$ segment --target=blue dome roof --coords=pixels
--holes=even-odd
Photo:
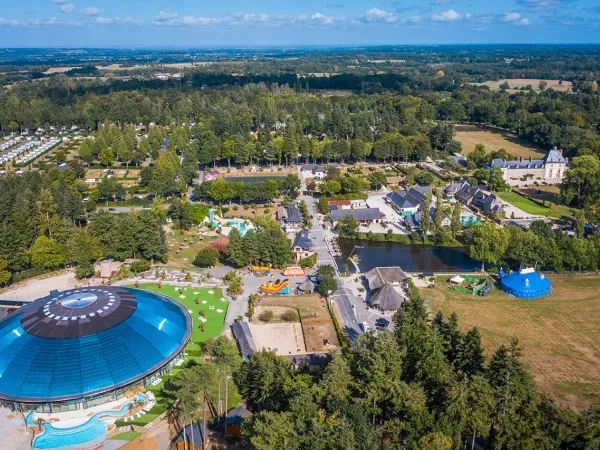
[[[529,299],[541,297],[550,294],[551,282],[542,275],[538,274],[534,269],[525,269],[519,272],[513,272],[501,278],[500,282],[502,290],[509,294],[520,298]]]
[[[183,349],[191,334],[191,317],[181,305],[165,297],[145,291],[111,287],[93,287],[54,293],[18,310],[0,323],[0,398],[22,402],[51,402],[78,399],[106,392],[129,385],[158,370],[170,361]]]

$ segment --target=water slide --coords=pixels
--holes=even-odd
[[[289,294],[290,283],[288,279],[284,279],[283,281],[273,283],[269,282],[268,284],[261,286],[261,290],[265,293],[270,294]]]

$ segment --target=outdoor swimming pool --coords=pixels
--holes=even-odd
[[[33,448],[44,449],[51,449],[69,446],[85,444],[89,443],[104,437],[106,430],[106,424],[112,422],[117,418],[124,416],[129,410],[130,405],[134,402],[127,402],[119,411],[105,411],[94,414],[87,422],[73,427],[61,428],[57,422],[54,426],[48,422],[43,423],[44,432],[36,437],[33,444]],[[33,420],[33,411],[26,416],[26,423],[31,426],[37,426],[37,422]],[[138,401],[147,401],[147,396],[137,393],[136,397]]]

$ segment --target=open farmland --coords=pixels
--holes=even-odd
[[[527,79],[522,78],[518,79],[504,79],[496,81],[486,81],[482,83],[469,83],[471,84],[481,86],[486,85],[493,91],[500,90],[500,84],[508,83],[510,87],[507,91],[512,92],[516,92],[529,85],[534,89],[532,90],[539,92],[539,84],[542,79]],[[557,91],[568,92],[572,91],[572,82],[567,81],[544,79],[547,84],[546,89],[552,89]]]
[[[509,343],[512,336],[518,337],[524,349],[524,359],[530,367],[539,388],[562,404],[577,408],[583,408],[600,399],[600,276],[568,276],[551,278],[553,288],[550,296],[533,300],[523,300],[507,295],[495,288],[488,297],[469,296],[450,290],[445,278],[438,278],[434,289],[422,289],[424,297],[431,297],[431,307],[434,314],[440,310],[447,316],[454,312],[458,314],[460,327],[464,330],[477,326],[482,334],[483,344],[487,354],[491,355],[498,346]]]
[[[530,157],[539,159],[544,156],[544,152],[541,148],[537,148],[514,136],[507,132],[484,130],[477,128],[473,128],[473,131],[457,131],[455,139],[462,143],[462,153],[466,156],[473,151],[478,144],[483,144],[487,152],[495,151],[500,149],[504,149],[509,153],[518,157],[528,158]]]

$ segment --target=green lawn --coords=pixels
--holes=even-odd
[[[228,301],[221,301],[223,294],[221,289],[215,288],[204,288],[178,287],[163,284],[160,290],[157,283],[139,284],[139,289],[143,289],[162,294],[172,298],[185,306],[188,311],[192,310],[191,314],[193,323],[192,343],[200,343],[211,337],[217,337],[222,333],[228,305]],[[203,309],[206,321],[201,323],[200,319],[200,313]],[[204,324],[205,332],[201,331],[201,324]],[[183,289],[183,294],[179,294],[179,289]],[[195,304],[197,299],[200,304]],[[215,309],[210,309],[211,305]]]
[[[128,431],[130,432],[126,432],[120,433],[108,439],[111,440],[117,440],[132,441],[136,439],[137,437],[141,436],[142,433],[133,431]]]
[[[553,203],[545,202],[551,206],[542,206],[530,200],[515,192],[500,192],[496,194],[503,200],[512,204],[527,213],[535,215],[544,215],[550,217],[559,218],[563,216],[572,217],[573,213],[570,208],[563,205],[557,205]]]
[[[187,349],[188,356],[184,364],[179,367],[173,367],[170,374],[162,377],[162,382],[156,386],[151,386],[147,389],[155,394],[156,405],[148,412],[137,419],[128,421],[118,420],[114,423],[117,427],[129,425],[145,426],[168,410],[172,403],[172,399],[163,392],[163,387],[170,377],[182,370],[192,361],[200,363],[202,356],[200,343],[211,337],[218,337],[223,331],[228,302],[220,301],[223,296],[221,288],[183,288],[183,295],[178,292],[179,287],[164,284],[160,290],[157,283],[139,284],[139,288],[165,295],[184,305],[187,309],[192,311],[191,315],[193,319],[192,343],[188,344]],[[200,330],[200,310],[204,310],[206,320],[204,333]],[[224,311],[218,314],[218,308]],[[209,306],[214,306],[214,309],[209,309]],[[196,298],[200,304],[196,305]],[[202,303],[203,299],[206,303]]]

